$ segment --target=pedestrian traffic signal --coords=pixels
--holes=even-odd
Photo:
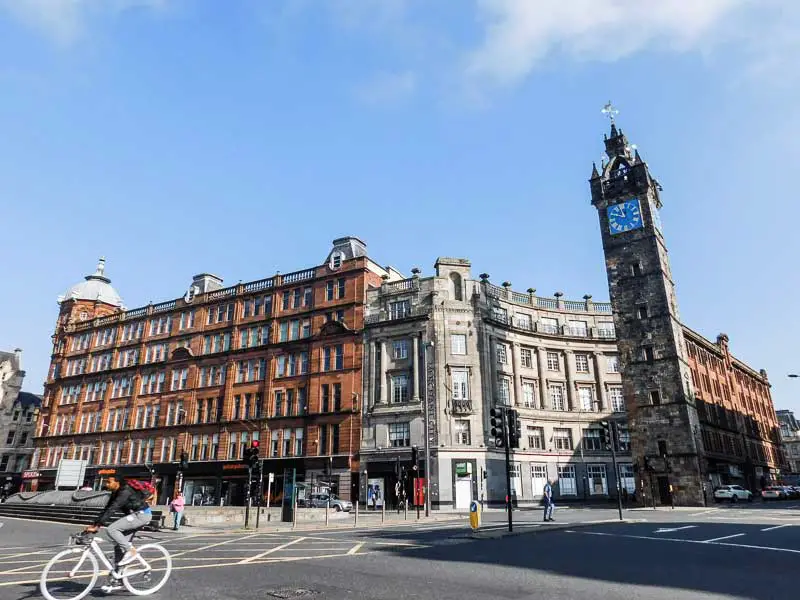
[[[411,447],[411,454],[412,470],[417,471],[418,469],[418,462],[419,458],[418,453],[418,448],[416,445]]]
[[[521,422],[518,411],[513,409],[511,409],[506,411],[508,426],[509,447],[514,448],[519,448],[522,435],[521,426]]]
[[[505,435],[504,412],[503,408],[492,408],[490,411],[490,424],[491,428],[490,433],[495,441],[495,446],[499,448],[504,446],[506,442]]]
[[[188,468],[189,456],[187,452],[182,452],[180,456],[180,462],[178,467],[179,468],[177,469],[182,471],[187,469]]]
[[[602,442],[604,450],[611,450],[612,446],[612,436],[611,427],[609,421],[601,421],[600,423],[602,430]]]

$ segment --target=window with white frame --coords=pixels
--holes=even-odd
[[[584,451],[600,451],[603,449],[602,430],[595,427],[591,427],[583,430],[582,445]]]
[[[620,371],[619,359],[618,355],[611,355],[606,358],[607,373],[619,373]]]
[[[572,450],[573,448],[572,437],[572,433],[571,429],[565,428],[553,428],[553,440],[554,446],[557,451]]]
[[[470,445],[471,443],[470,421],[465,419],[458,420],[455,420],[454,425],[456,441],[456,444],[463,445]]]
[[[509,406],[511,405],[510,392],[510,380],[506,377],[500,377],[498,380],[498,402],[500,405]]]
[[[173,369],[171,375],[171,381],[170,390],[173,391],[182,390],[186,389],[187,385],[188,375],[188,368],[184,368],[182,369]]]
[[[389,309],[390,319],[400,319],[409,316],[411,312],[410,307],[410,300],[401,300],[403,301],[389,302]]]
[[[452,393],[452,398],[455,400],[469,400],[469,388],[468,371],[465,369],[451,369]]]
[[[576,372],[581,373],[589,373],[589,359],[587,354],[579,353],[575,353],[575,360]]]
[[[409,375],[404,373],[391,376],[392,390],[392,403],[403,403],[409,401]]]
[[[566,403],[564,391],[564,386],[560,384],[550,384],[549,390],[551,409],[557,411],[567,411]]]
[[[388,425],[389,429],[389,443],[391,447],[406,447],[410,446],[410,423],[406,422],[399,423],[391,423]]]
[[[594,391],[592,387],[586,386],[581,386],[578,388],[579,402],[582,410],[587,411],[594,411]]]
[[[575,470],[575,465],[558,465],[558,490],[560,496],[573,496],[577,495],[577,490]]]
[[[117,367],[124,367],[133,366],[138,363],[139,349],[130,349],[122,351],[118,354],[117,363]]]
[[[144,329],[144,321],[138,321],[140,322],[129,323],[123,326],[121,338],[121,341],[126,342],[141,339]]]
[[[588,329],[586,321],[578,320],[570,320],[568,325],[570,334],[574,336],[584,337],[588,337]]]
[[[167,348],[167,344],[163,343],[151,344],[146,347],[145,356],[145,363],[149,363],[162,361],[166,359]]]
[[[294,431],[294,456],[303,456],[303,442],[304,432],[303,428],[296,428]]]
[[[615,385],[608,387],[608,395],[612,410],[615,412],[625,412],[625,402],[624,402],[622,386]]]
[[[506,344],[501,342],[496,342],[496,348],[497,362],[500,364],[507,364],[507,348]]]
[[[531,474],[533,497],[542,497],[544,494],[544,489],[548,482],[548,478],[547,465],[539,463],[531,463]]]
[[[558,352],[550,352],[548,351],[546,355],[547,365],[547,369],[550,371],[560,371],[560,358]]]
[[[467,351],[466,346],[466,341],[467,337],[466,334],[451,334],[450,338],[451,342],[451,355],[466,355]]]
[[[392,344],[392,357],[397,360],[408,359],[408,340],[404,339],[399,340],[394,340]]]
[[[597,323],[597,327],[598,337],[608,339],[615,337],[615,332],[614,323],[610,321],[602,321]]]
[[[530,369],[533,368],[532,350],[529,348],[521,348],[520,353],[521,363],[522,367]]]
[[[636,488],[634,472],[632,464],[619,464],[618,467],[621,486],[631,495],[635,493]]]
[[[115,328],[107,328],[97,332],[95,339],[95,346],[103,346],[108,345],[114,342],[115,334],[116,331]]]
[[[531,315],[524,313],[516,313],[515,318],[515,323],[517,327],[527,330],[531,330]]]
[[[169,333],[171,329],[171,317],[167,315],[151,319],[150,322],[149,335],[159,335]]]
[[[527,427],[528,445],[530,449],[534,449],[541,450],[545,449],[544,438],[544,431],[542,427],[528,425]]]
[[[537,408],[536,395],[536,391],[534,382],[528,381],[522,381],[523,402],[523,406],[527,408]]]
[[[608,495],[608,484],[606,474],[606,467],[602,464],[595,464],[593,465],[587,465],[587,471],[589,490],[589,495]]]
[[[559,329],[558,326],[558,321],[556,318],[542,317],[539,328],[542,333],[553,334],[557,334]]]
[[[492,306],[491,313],[492,311],[492,317],[497,320],[503,323],[508,323],[508,315],[506,309],[498,306]]]
[[[522,499],[523,495],[523,491],[521,469],[521,463],[517,462],[513,462],[509,464],[510,469],[509,470],[511,489],[512,495]]]

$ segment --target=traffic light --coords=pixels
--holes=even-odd
[[[256,468],[259,464],[259,442],[256,440],[254,440],[249,448],[246,449],[245,454],[245,460],[248,465],[251,469]]]
[[[492,408],[490,411],[490,424],[491,428],[490,433],[495,440],[495,445],[499,448],[504,447],[506,442],[505,437],[505,430],[503,421],[504,417],[504,412],[502,408]]]
[[[612,437],[611,426],[609,421],[601,421],[600,423],[602,430],[602,442],[604,450],[611,450],[612,446]]]
[[[508,426],[509,447],[514,448],[519,448],[522,435],[521,424],[518,411],[513,409],[511,409],[506,411]]]
[[[412,470],[417,471],[418,469],[418,448],[416,445],[411,447],[411,454]]]
[[[184,452],[181,453],[180,458],[180,462],[178,468],[178,470],[183,471],[187,469],[188,467],[189,457],[188,453],[184,451]]]

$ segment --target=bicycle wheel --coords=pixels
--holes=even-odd
[[[55,555],[44,568],[40,580],[40,591],[47,600],[79,600],[84,597],[93,589],[98,577],[98,563],[96,558],[88,548],[69,548]]]
[[[148,595],[156,592],[165,585],[171,573],[172,565],[171,557],[166,549],[160,545],[154,543],[137,546],[137,558],[123,568],[121,575],[123,583],[130,593],[137,595]]]

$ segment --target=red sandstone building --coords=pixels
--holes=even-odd
[[[60,458],[87,459],[87,484],[97,487],[105,475],[118,474],[156,479],[162,499],[173,491],[181,451],[188,452],[190,463],[183,476],[187,501],[198,504],[242,504],[247,471],[242,459],[245,449],[258,439],[266,473],[296,469],[300,479],[322,481],[346,499],[357,491],[362,376],[364,303],[367,288],[400,276],[368,259],[363,241],[351,237],[336,239],[324,265],[225,288],[214,275],[197,275],[182,298],[127,311],[104,273],[104,264],[60,299],[60,311],[53,340],[53,354],[38,428],[34,489],[52,488]]]
[[[736,482],[752,490],[762,488],[772,482],[780,480],[788,465],[781,444],[779,427],[771,396],[766,370],[756,371],[730,354],[728,336],[720,333],[715,344],[688,328],[684,327],[684,337],[686,342],[690,368],[710,480],[713,486]]]

